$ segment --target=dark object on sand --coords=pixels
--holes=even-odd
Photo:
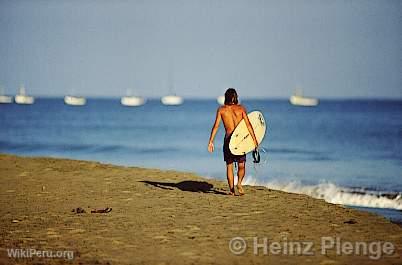
[[[347,221],[344,221],[345,224],[355,224],[358,222],[353,219],[351,219]]]
[[[86,213],[86,212],[83,208],[79,207],[74,209],[71,211],[78,214],[82,213]]]
[[[112,208],[106,207],[108,208],[96,209],[91,210],[91,213],[108,213],[112,211]]]
[[[112,208],[106,207],[107,208],[93,209],[92,208],[91,213],[108,213],[112,211]],[[83,208],[79,207],[77,208],[75,208],[71,211],[77,214],[86,213],[86,212]]]

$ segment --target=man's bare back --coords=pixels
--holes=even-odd
[[[224,105],[220,107],[218,111],[221,116],[225,128],[226,134],[226,136],[228,136],[232,133],[243,118],[247,115],[243,106],[241,105]]]
[[[247,112],[243,106],[238,104],[231,105],[224,105],[218,108],[216,115],[215,121],[212,129],[209,143],[208,148],[209,152],[213,152],[214,148],[213,141],[217,132],[221,120],[223,121],[226,133],[226,137],[229,137],[233,132],[242,119],[244,119],[247,127],[251,134],[256,147],[257,149],[258,144],[253,129],[249,120],[247,116]]]

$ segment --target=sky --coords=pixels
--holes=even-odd
[[[292,1],[280,0],[158,0],[116,1],[62,0],[53,1],[37,0],[0,0],[0,83],[8,94],[15,94],[20,84],[24,84],[29,94],[44,96],[62,96],[70,94],[99,97],[118,97],[126,94],[127,89],[138,95],[149,97],[159,97],[172,92],[187,98],[213,98],[224,93],[226,88],[235,87],[242,98],[288,98],[296,87],[302,88],[305,95],[323,98],[381,98],[402,99],[402,0],[296,0]]]

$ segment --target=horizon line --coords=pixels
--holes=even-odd
[[[386,96],[378,97],[373,97],[356,96],[352,97],[313,97],[323,101],[333,100],[361,100],[396,101],[401,101],[402,97],[384,97]],[[260,97],[256,97],[250,96],[252,97],[240,97],[241,100],[253,100],[257,101],[270,100],[289,100],[289,97],[284,97],[274,96],[270,97],[268,96]],[[84,97],[88,99],[119,99],[125,96],[117,96],[95,95],[76,95],[74,96]],[[36,95],[32,94],[30,95],[36,98],[49,99],[62,99],[66,96],[60,95]],[[218,97],[209,97],[179,96],[186,100],[216,100]],[[160,100],[165,95],[158,97],[152,96],[148,97],[144,96],[139,96],[148,100]]]

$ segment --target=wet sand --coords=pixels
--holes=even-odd
[[[108,165],[99,163],[73,160],[45,158],[27,158],[0,154],[0,264],[201,264],[401,264],[402,242],[402,228],[377,215],[327,203],[304,195],[292,194],[260,187],[244,186],[246,196],[227,196],[227,184],[220,181],[205,179],[190,173]],[[382,253],[380,260],[373,259],[373,255],[338,254],[335,246],[322,255],[323,244],[322,237],[338,238],[343,250],[342,242],[381,242],[390,242],[395,249],[391,255]],[[73,251],[74,259],[37,257],[27,258],[9,258],[7,251],[12,248],[57,251]],[[241,237],[248,246],[243,253],[236,255],[230,251],[229,243],[233,237]],[[100,209],[106,207],[113,208],[110,213],[91,213],[91,209]],[[234,250],[242,253],[242,241],[232,241]],[[80,207],[86,212],[78,214],[72,210]],[[263,243],[266,238],[268,247],[265,255]],[[295,244],[291,252],[289,245]],[[305,248],[312,244],[310,251]]]

